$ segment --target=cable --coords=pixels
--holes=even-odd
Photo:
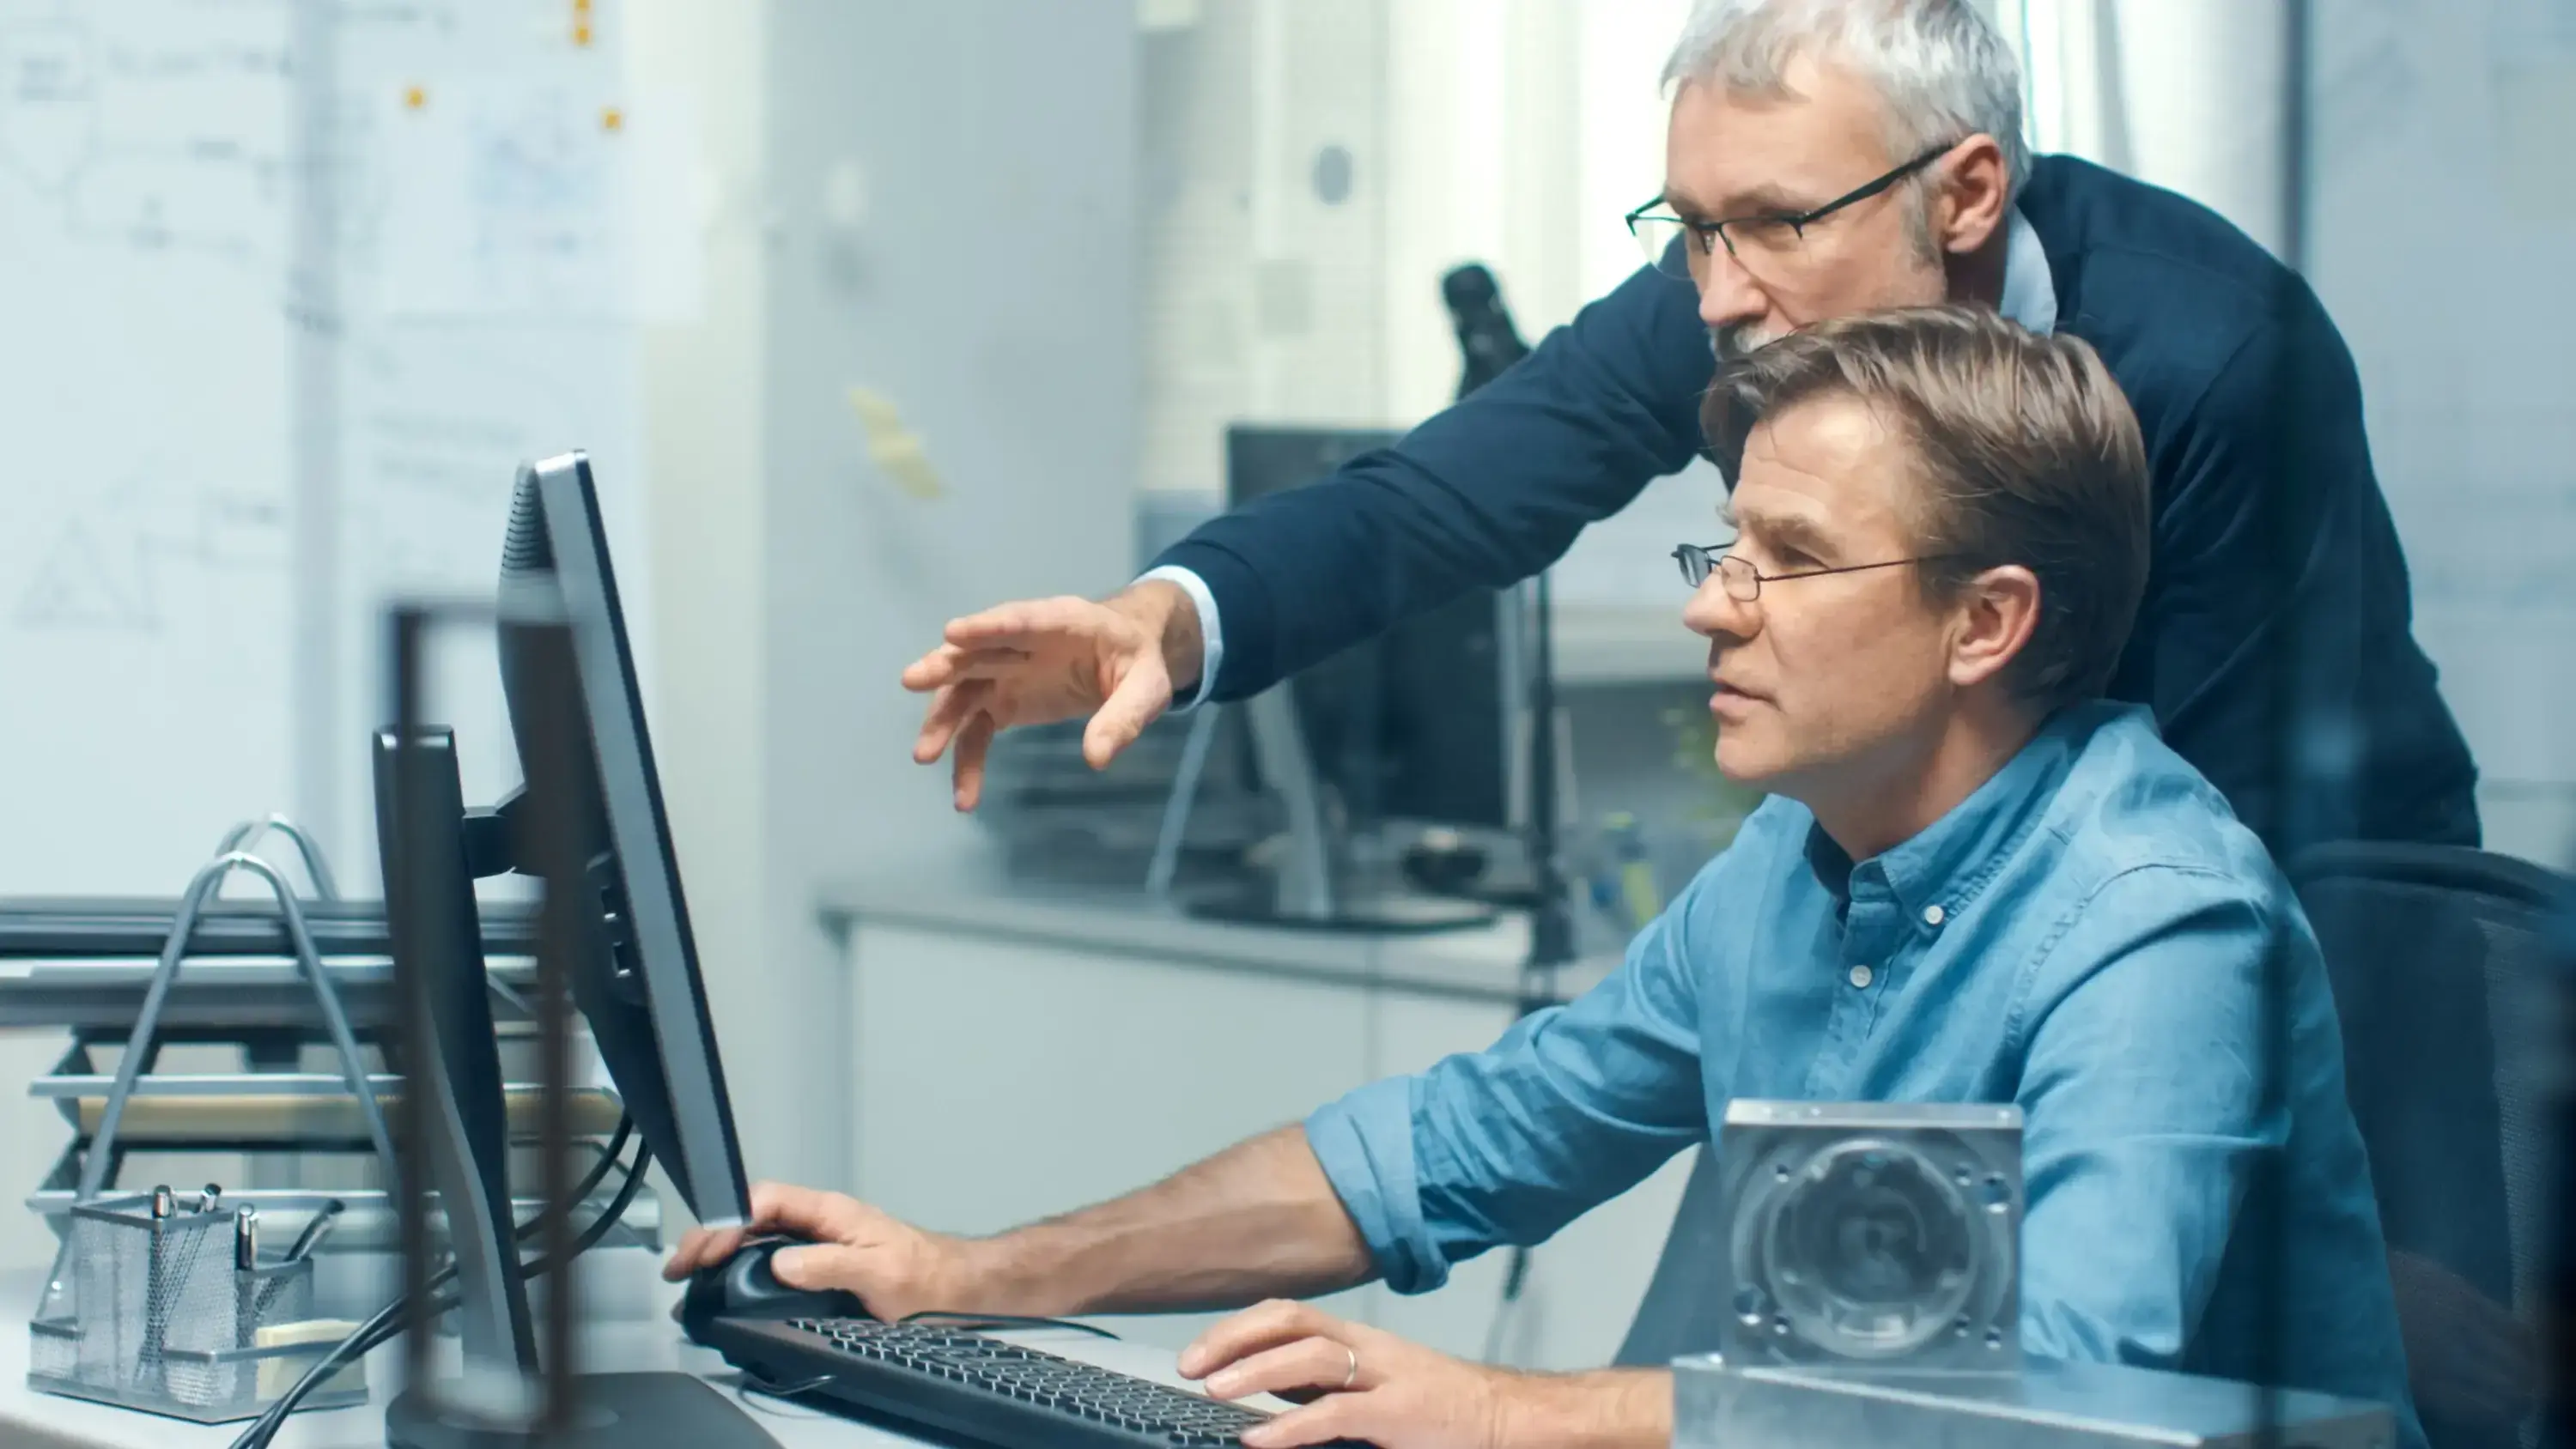
[[[1516,1248],[1489,1328],[1482,1357],[1484,1364],[1498,1365],[1508,1332],[1517,1316],[1517,1309],[1522,1300],[1531,1255],[1527,1248]]]
[[[611,1170],[621,1165],[618,1160],[633,1133],[634,1125],[631,1117],[621,1117],[620,1122],[598,1161],[581,1182],[567,1194],[567,1201],[562,1210],[567,1211],[587,1200],[598,1188]],[[523,1242],[534,1236],[544,1219],[542,1214],[516,1229],[515,1240]]]
[[[801,1416],[788,1415],[754,1402],[755,1398],[772,1398],[791,1403],[799,1396],[835,1382],[837,1375],[825,1374],[800,1383],[783,1386],[773,1385],[746,1371],[735,1387],[735,1395],[747,1408],[771,1417],[788,1418]]]
[[[366,1354],[411,1325],[406,1312],[411,1306],[407,1296],[397,1298],[329,1351],[237,1437],[229,1449],[266,1449],[297,1405],[343,1365]],[[601,1159],[554,1211],[569,1212],[598,1188],[613,1167],[626,1167],[619,1193],[574,1242],[568,1257],[576,1257],[596,1246],[619,1222],[641,1188],[652,1157],[649,1144],[639,1144],[632,1165],[618,1163],[617,1155],[634,1132],[631,1118],[622,1119]],[[430,1297],[420,1321],[429,1321],[457,1306],[456,1294]],[[452,1262],[432,1275],[422,1291],[435,1296],[455,1279],[457,1271]],[[514,1242],[525,1242],[536,1235],[550,1213],[542,1213],[515,1231]],[[522,1265],[524,1276],[541,1276],[560,1265],[542,1257]]]
[[[954,1326],[970,1331],[994,1329],[1062,1329],[1076,1331],[1112,1341],[1120,1341],[1118,1334],[1099,1326],[1071,1319],[931,1310],[906,1315],[899,1323],[936,1323]]]

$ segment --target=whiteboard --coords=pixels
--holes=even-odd
[[[452,0],[380,7],[327,0],[123,0],[116,5],[0,0],[0,314],[0,667],[0,804],[15,827],[0,845],[0,892],[176,892],[231,823],[282,808],[321,834],[344,881],[368,889],[375,879],[368,736],[385,715],[381,613],[393,597],[490,596],[515,466],[572,447],[593,452],[638,654],[651,653],[635,337],[642,321],[689,305],[685,218],[665,202],[693,178],[676,109],[624,92],[618,8],[609,0]],[[495,796],[515,778],[487,636],[444,645],[435,709],[459,728],[469,800]]]

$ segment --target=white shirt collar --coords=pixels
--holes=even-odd
[[[2011,212],[1999,311],[2034,333],[2045,335],[2055,331],[2058,321],[2058,305],[2047,257],[2035,230],[2016,205]]]

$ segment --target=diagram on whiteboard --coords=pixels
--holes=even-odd
[[[209,6],[155,15],[162,7],[138,7],[162,24],[108,28],[100,17],[116,8],[0,7],[0,166],[64,235],[86,245],[198,253],[246,267],[274,270],[279,263],[276,229],[267,223],[284,195],[284,138],[260,122],[265,110],[244,101],[278,94],[289,64],[273,7],[250,7],[249,24],[239,15],[208,16]]]
[[[221,607],[227,593],[220,575],[232,573],[279,575],[289,566],[288,517],[277,499],[209,491],[162,497],[141,474],[73,515],[38,557],[32,578],[14,603],[11,618],[18,627],[39,630],[119,630],[157,633],[165,627],[173,607]]]
[[[0,397],[9,398],[9,450],[0,463],[0,674],[18,707],[0,713],[0,797],[16,816],[70,821],[40,846],[0,847],[0,889],[169,892],[231,821],[283,808],[351,855],[372,839],[365,738],[379,711],[378,620],[394,597],[468,595],[491,588],[512,475],[520,461],[577,446],[600,456],[614,519],[640,535],[633,321],[659,252],[635,244],[639,176],[676,172],[653,158],[669,134],[670,108],[622,92],[618,7],[594,0],[0,0]],[[118,795],[103,795],[86,760],[115,761]],[[450,699],[460,719],[489,716],[491,700]],[[649,557],[640,537],[620,540],[622,565]]]

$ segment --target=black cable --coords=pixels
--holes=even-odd
[[[298,1404],[342,1366],[374,1349],[410,1325],[405,1314],[411,1303],[407,1297],[398,1297],[330,1350],[236,1439],[229,1449],[266,1449]],[[631,1117],[621,1121],[601,1159],[553,1212],[569,1212],[596,1191],[611,1170],[624,1165],[626,1173],[617,1195],[573,1244],[569,1255],[575,1257],[595,1246],[617,1225],[641,1188],[651,1160],[650,1144],[639,1145],[632,1165],[621,1164],[617,1157],[634,1132]],[[420,1321],[429,1321],[457,1306],[456,1295],[432,1297]],[[457,1270],[452,1263],[431,1276],[422,1291],[434,1295],[455,1279]],[[542,1212],[514,1232],[514,1242],[526,1242],[539,1232],[549,1213]],[[542,1257],[522,1265],[524,1276],[541,1276],[559,1265]]]
[[[1488,1330],[1481,1361],[1489,1365],[1498,1364],[1508,1330],[1517,1317],[1516,1310],[1522,1300],[1527,1274],[1531,1264],[1531,1254],[1528,1248],[1516,1245],[1509,1260],[1505,1280]]]
[[[838,1375],[825,1374],[799,1383],[783,1386],[771,1384],[746,1371],[735,1387],[735,1396],[747,1409],[773,1417],[790,1417],[773,1408],[766,1408],[755,1402],[755,1397],[773,1398],[792,1403],[797,1397],[836,1382]]]
[[[588,1199],[604,1181],[611,1170],[621,1166],[618,1160],[633,1133],[634,1125],[631,1117],[623,1117],[598,1161],[580,1183],[571,1190],[561,1211],[569,1211]],[[534,1235],[542,1215],[515,1231],[515,1240],[524,1242]],[[631,1169],[627,1176],[635,1176]]]
[[[899,1323],[939,1323],[974,1331],[993,1329],[1064,1329],[1080,1332],[1112,1341],[1121,1341],[1116,1333],[1092,1324],[1070,1319],[1001,1314],[970,1313],[938,1310],[927,1310],[906,1315]]]

